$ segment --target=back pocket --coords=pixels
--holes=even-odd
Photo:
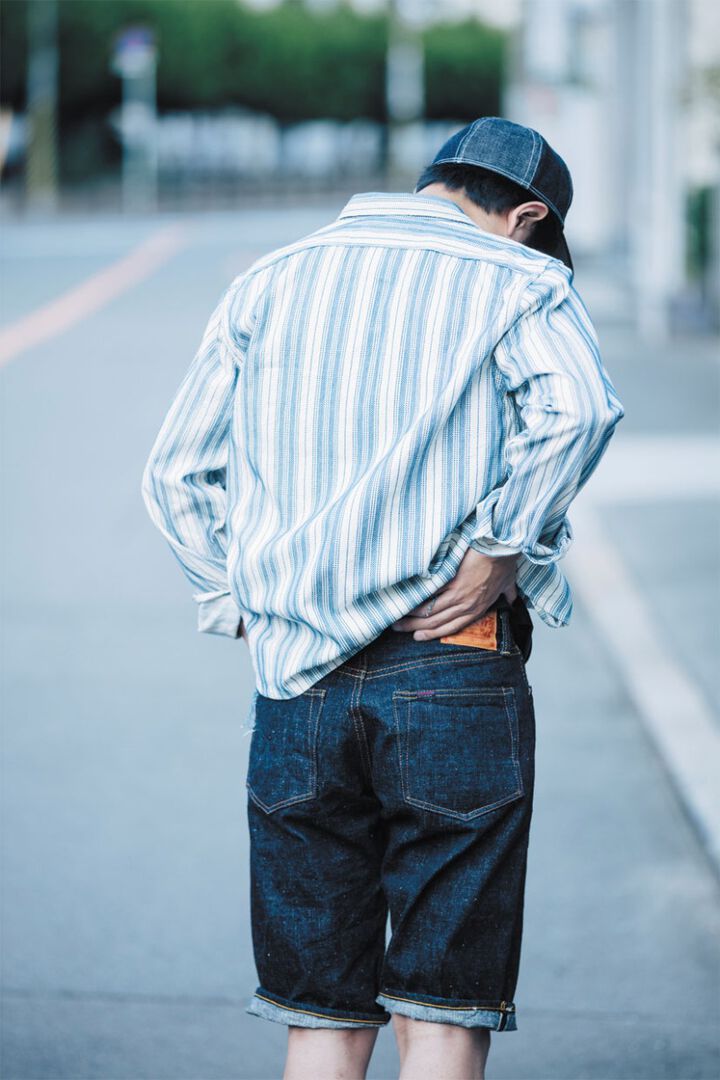
[[[327,690],[310,688],[296,698],[277,700],[258,695],[255,706],[255,723],[251,738],[246,785],[250,797],[266,813],[316,797],[317,793],[317,740],[320,718]]]
[[[392,693],[403,796],[406,802],[424,809],[466,820],[490,811],[523,795],[524,791],[518,751],[518,719],[514,691],[512,687],[427,689],[418,691],[399,690]]]

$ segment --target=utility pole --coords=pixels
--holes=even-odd
[[[681,0],[655,0],[629,6],[636,46],[636,80],[633,101],[633,137],[635,150],[632,198],[632,249],[638,329],[643,338],[650,341],[666,338],[671,330],[671,303],[683,284],[684,262],[683,240],[684,196],[680,154],[680,95],[686,55],[686,34]]]
[[[27,0],[27,34],[28,46],[26,91],[29,133],[25,175],[25,185],[27,204],[32,210],[49,211],[56,209],[58,176],[57,151],[58,76],[59,71],[58,30],[58,0]]]
[[[412,125],[423,118],[425,110],[424,77],[424,56],[420,23],[412,16],[418,14],[419,0],[388,0],[388,43],[386,65],[386,105],[388,121],[385,165],[387,178],[402,177],[407,170],[407,160],[404,151],[406,133]]]
[[[154,210],[157,205],[157,131],[156,68],[157,52],[154,32],[150,26],[130,26],[121,31],[115,39],[110,69],[122,79],[122,107],[120,117],[120,126],[123,149],[122,180],[122,198],[124,211]]]

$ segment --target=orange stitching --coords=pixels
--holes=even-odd
[[[386,1021],[380,1021],[360,1020],[352,1018],[342,1017],[333,1017],[326,1014],[321,1014],[300,1008],[291,1006],[281,1005],[277,1002],[256,993],[255,997],[284,1009],[331,1020],[336,1020],[362,1024],[374,1024],[383,1025]]]
[[[513,1007],[502,1001],[499,1007],[476,1005],[478,1006],[464,1006],[442,1005],[433,1003],[423,1002],[395,995],[382,991],[380,996],[388,997],[394,1000],[399,1000],[418,1005],[423,1005],[432,1008],[438,1008],[459,1011],[474,1011],[478,1010],[483,1011],[513,1011]]]

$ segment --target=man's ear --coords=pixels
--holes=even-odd
[[[506,221],[507,227],[507,236],[511,238],[518,233],[525,234],[534,225],[545,218],[549,212],[547,205],[539,201],[530,201],[512,208],[508,213]]]

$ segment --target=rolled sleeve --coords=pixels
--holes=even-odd
[[[198,614],[197,627],[200,632],[222,635],[236,638],[241,636],[242,624],[241,612],[229,590],[220,590],[215,592],[203,593],[196,592],[192,595],[198,606]]]
[[[151,451],[142,476],[142,496],[151,519],[168,542],[188,580],[195,588],[194,598],[198,604],[197,623],[199,631],[238,637],[242,627],[240,612],[230,590],[228,575],[228,504],[227,477],[239,366],[243,362],[253,324],[253,307],[263,287],[263,276],[246,274],[235,279],[213,311],[192,362],[175,395]]]
[[[561,559],[574,539],[566,513],[570,504],[596,468],[624,411],[609,375],[601,360],[596,335],[585,307],[572,286],[569,272],[553,260],[528,288],[524,309],[497,345],[493,355],[507,394],[513,397],[518,424],[504,442],[503,481],[483,497],[476,506],[471,546],[490,555],[521,552],[529,561],[542,564]]]

